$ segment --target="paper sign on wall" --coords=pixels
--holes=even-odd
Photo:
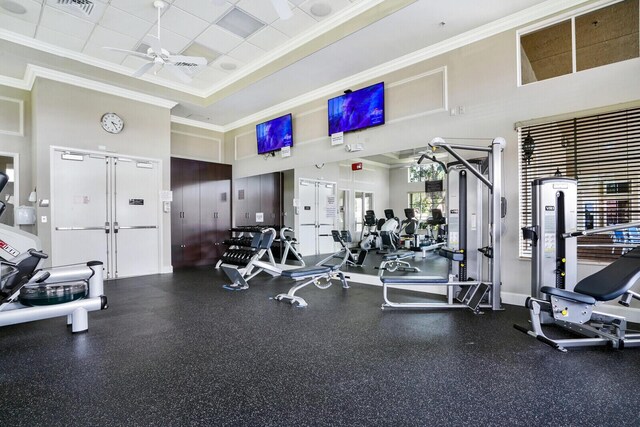
[[[340,132],[331,135],[331,146],[340,145],[344,143],[344,132]]]

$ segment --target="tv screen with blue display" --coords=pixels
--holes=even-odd
[[[280,150],[284,147],[291,147],[293,143],[292,132],[292,114],[288,114],[256,125],[257,142],[258,150],[258,154],[264,154]]]
[[[384,114],[384,83],[382,82],[333,98],[328,100],[328,112],[329,134],[330,135],[340,132],[347,132],[355,130],[384,124],[385,119]]]

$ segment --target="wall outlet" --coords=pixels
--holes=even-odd
[[[47,216],[41,216],[41,223],[47,223],[48,221],[48,220]]]

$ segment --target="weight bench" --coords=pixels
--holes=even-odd
[[[294,286],[285,294],[280,294],[274,297],[275,300],[282,301],[288,301],[292,304],[297,303],[299,307],[305,307],[308,305],[304,299],[294,294],[299,290],[312,283],[320,289],[326,289],[331,286],[331,280],[337,276],[341,281],[343,289],[349,289],[344,273],[340,271],[341,264],[331,266],[329,265],[320,265],[308,266],[290,270],[286,270],[282,272],[281,277],[283,277],[303,282]],[[325,283],[321,284],[322,279]]]
[[[546,286],[541,288],[541,292],[548,296],[548,300],[542,300],[530,297],[524,302],[530,313],[531,330],[519,325],[513,325],[516,329],[527,334],[556,349],[565,352],[571,347],[599,346],[608,345],[614,348],[635,347],[640,346],[640,333],[627,333],[626,328],[626,321],[624,317],[594,311],[595,304],[620,298],[619,304],[628,307],[632,299],[640,300],[640,294],[630,290],[640,278],[640,248],[634,248],[600,271],[581,280],[572,291]],[[581,338],[551,339],[542,330],[542,324],[559,326],[581,336]]]
[[[331,235],[334,241],[340,244],[341,248],[338,252],[332,254],[315,265],[282,271],[281,277],[289,278],[294,280],[303,282],[294,286],[285,294],[279,294],[273,298],[278,301],[288,301],[292,304],[297,303],[299,307],[305,307],[308,305],[304,299],[295,295],[298,290],[312,283],[320,289],[326,289],[331,286],[331,280],[336,278],[341,281],[343,289],[349,289],[347,278],[340,269],[343,265],[353,263],[355,259],[354,255],[346,245],[345,241],[351,241],[351,236],[349,231],[332,230]],[[333,259],[340,259],[340,263],[335,264],[328,263]],[[320,283],[322,279],[325,283]]]
[[[449,281],[448,278],[440,276],[425,276],[407,275],[385,276],[384,271],[390,271],[421,272],[417,267],[407,267],[402,264],[411,265],[407,262],[402,260],[414,255],[411,251],[407,254],[401,252],[385,255],[379,268],[380,270],[379,276],[383,289],[383,296],[384,302],[381,307],[382,309],[389,308],[407,308],[411,309],[426,308],[434,309],[451,308],[469,308],[476,313],[480,313],[479,308],[484,297],[490,288],[489,284],[477,281]],[[388,296],[388,287],[395,285],[419,285],[442,286],[459,286],[460,290],[456,298],[457,302],[422,302],[418,303],[406,302],[395,302],[390,300]],[[388,265],[392,265],[391,269]]]

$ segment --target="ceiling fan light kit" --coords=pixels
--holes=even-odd
[[[185,70],[191,71],[198,67],[207,65],[208,61],[204,57],[180,55],[174,55],[162,47],[161,40],[161,15],[162,11],[167,5],[164,1],[156,0],[152,4],[157,10],[158,21],[157,26],[157,36],[150,34],[147,35],[146,40],[149,46],[146,51],[146,53],[142,52],[109,47],[104,48],[114,51],[125,53],[132,56],[145,59],[149,61],[133,73],[132,77],[140,77],[153,69],[154,74],[157,74],[160,70],[165,69],[174,76],[185,83],[190,83],[192,79],[190,75],[185,72]]]

